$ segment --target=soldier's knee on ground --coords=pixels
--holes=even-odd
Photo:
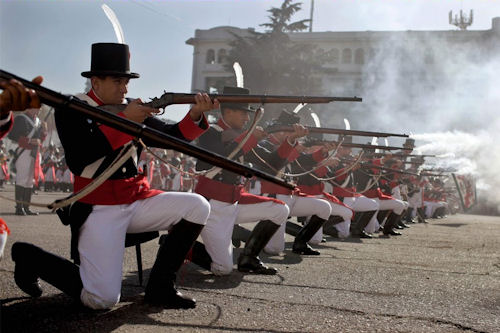
[[[98,296],[89,292],[84,289],[83,288],[80,297],[80,299],[83,305],[92,309],[97,310],[101,310],[110,309],[118,303],[120,299],[120,295],[106,295]]]

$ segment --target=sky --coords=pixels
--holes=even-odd
[[[141,74],[141,78],[130,83],[129,96],[144,99],[161,95],[163,91],[190,92],[193,47],[184,42],[194,36],[195,29],[208,29],[218,26],[252,27],[262,30],[258,25],[268,21],[268,8],[280,6],[282,2],[277,0],[168,0],[147,1],[131,0],[113,1],[35,0],[0,0],[0,68],[28,79],[40,74],[45,77],[44,86],[68,94],[75,94],[84,91],[85,80],[79,74],[90,69],[90,44],[97,42],[116,42],[115,32],[100,6],[105,3],[116,13],[124,32],[125,42],[131,46],[131,70]],[[448,13],[451,9],[456,14],[461,8],[468,14],[470,9],[474,9],[474,23],[469,30],[488,30],[491,26],[491,18],[500,16],[500,0],[314,0],[314,12],[313,31],[350,31],[453,30],[457,28],[448,24]],[[169,118],[178,120],[185,112],[187,106],[171,106],[166,110]],[[304,0],[301,11],[295,16],[294,20],[309,18],[311,1]]]

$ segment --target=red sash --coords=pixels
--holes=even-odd
[[[150,185],[144,175],[138,175],[138,176],[125,179],[107,180],[91,193],[79,200],[80,202],[99,205],[108,205],[129,204],[139,200],[154,196],[163,192],[159,190],[150,189]],[[74,188],[74,192],[77,192],[94,180],[92,179],[75,176]]]

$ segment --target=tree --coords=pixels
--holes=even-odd
[[[270,22],[259,25],[265,28],[265,32],[257,32],[253,30],[248,30],[248,35],[244,36],[233,34],[234,39],[230,44],[231,48],[225,66],[228,71],[232,71],[233,62],[239,62],[243,70],[245,83],[245,87],[249,88],[252,93],[283,94],[295,95],[316,94],[320,93],[320,79],[313,74],[321,67],[322,54],[309,44],[294,42],[290,39],[289,33],[301,32],[307,29],[309,20],[303,20],[291,23],[292,16],[301,9],[301,3],[292,3],[292,0],[284,0],[279,8],[274,7],[268,10]]]

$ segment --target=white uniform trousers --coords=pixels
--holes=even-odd
[[[356,197],[345,197],[343,201],[344,203],[356,212],[377,211],[379,210],[379,205],[377,201],[364,196],[360,196]],[[371,233],[375,232],[379,227],[377,219],[377,212],[372,217],[370,221],[364,229],[366,232]],[[342,231],[342,235],[345,235],[345,229],[341,229],[343,226],[337,228],[337,224],[336,227],[339,232],[339,237]],[[340,223],[343,224],[344,222]]]
[[[400,188],[401,185],[397,185],[399,186],[393,187],[391,191],[392,196],[396,199],[403,201],[403,202],[405,206],[405,210],[409,208],[409,203],[406,201],[404,201],[401,194],[402,192]]]
[[[295,196],[296,195],[287,195],[277,194],[276,198],[285,202],[288,206],[290,210],[289,216],[305,217],[308,216],[316,215],[321,218],[327,220],[331,214],[331,207],[327,200],[319,198]],[[265,252],[269,254],[278,254],[285,249],[285,233],[286,225],[284,222],[270,240],[264,249]]]
[[[171,182],[171,186],[170,190],[173,191],[182,191],[181,184],[182,174],[179,172],[177,172],[173,178]]]
[[[353,213],[353,211],[347,207],[343,206],[344,205],[337,204],[331,201],[327,200],[330,205],[331,209],[331,215],[337,216],[341,216],[343,219],[343,221],[335,226],[341,226],[337,229],[339,232],[339,237],[344,238],[349,236],[349,230]],[[321,227],[315,235],[314,235],[309,242],[311,244],[318,244],[322,241],[323,235],[323,228]],[[318,195],[317,198],[323,198],[323,195]]]
[[[421,207],[423,206],[422,189],[420,189],[420,190],[412,195],[408,197],[409,206],[415,210],[413,212],[415,216],[416,210],[416,209]]]
[[[80,298],[83,304],[94,309],[107,309],[119,302],[120,297],[125,239],[126,233],[135,233],[164,230],[168,230],[182,219],[198,224],[205,224],[210,212],[210,205],[201,195],[188,193],[164,192],[156,196],[122,205],[94,205],[93,210],[80,230],[78,248],[81,262],[80,271],[83,287]]]
[[[432,218],[437,208],[444,207],[445,207],[445,202],[439,201],[438,202],[432,201],[424,201],[425,208],[425,212],[426,218]]]
[[[211,271],[216,275],[227,275],[231,273],[233,268],[233,255],[232,236],[234,225],[244,223],[252,223],[264,220],[269,220],[278,225],[285,224],[289,213],[289,209],[287,205],[271,201],[252,204],[248,204],[228,203],[212,199],[209,201],[211,208],[211,212],[206,224],[201,233],[202,240],[212,260],[211,267]]]
[[[31,150],[25,149],[16,161],[15,165],[16,169],[16,177],[15,179],[16,185],[21,186],[25,188],[32,188],[34,180],[35,158],[31,156]]]
[[[376,198],[373,199],[379,204],[379,211],[390,210],[394,212],[395,214],[400,215],[402,214],[405,208],[404,201],[395,199],[391,200],[383,200]],[[383,223],[383,221],[378,222],[377,215],[376,213],[369,224],[364,230],[369,233],[373,233],[380,229],[380,223]]]

